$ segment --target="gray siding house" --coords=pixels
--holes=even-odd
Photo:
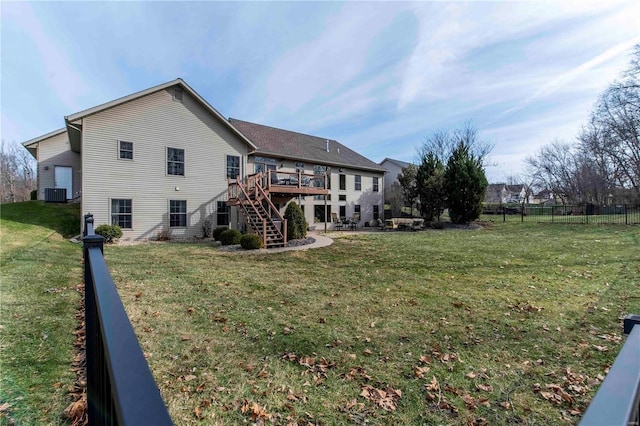
[[[227,226],[237,229],[246,229],[248,217],[230,202],[230,181],[237,178],[245,179],[263,167],[295,171],[301,167],[310,170],[323,166],[337,183],[341,172],[354,189],[331,193],[331,205],[347,215],[359,205],[363,212],[363,221],[374,218],[374,204],[381,212],[383,170],[374,163],[334,141],[330,141],[330,151],[316,156],[314,143],[322,138],[307,136],[296,141],[298,151],[293,151],[289,140],[280,136],[297,133],[274,129],[270,132],[255,132],[268,127],[237,120],[227,120],[205,100],[181,79],[177,79],[65,117],[64,128],[22,143],[38,161],[38,199],[45,199],[46,188],[66,188],[67,199],[82,202],[82,214],[93,213],[96,224],[119,224],[123,230],[123,240],[142,240],[155,238],[161,233],[167,233],[174,238],[200,237],[203,223],[208,219],[215,226]],[[281,211],[292,198],[304,206],[308,222],[328,219],[315,217],[313,206],[318,195],[310,196],[302,192],[286,199],[281,196]],[[356,191],[355,179],[360,179],[360,189]],[[373,190],[377,178],[377,193]]]
[[[398,181],[398,175],[402,174],[402,168],[406,167],[412,163],[410,163],[399,160],[389,158],[385,158],[381,163],[380,161],[380,166],[385,169],[386,173],[385,180],[385,191],[388,191],[393,183]]]

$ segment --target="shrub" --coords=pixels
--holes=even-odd
[[[225,231],[230,229],[227,227],[219,227],[212,230],[212,237],[216,240],[220,241],[220,235]]]
[[[445,223],[443,222],[431,222],[431,228],[434,229],[441,230],[445,228]]]
[[[240,244],[240,242],[242,235],[238,230],[228,229],[220,234],[219,241],[224,245],[231,245]]]
[[[207,219],[201,224],[202,230],[202,238],[208,238],[212,236],[213,226],[212,220],[211,219]]]
[[[263,238],[256,234],[244,234],[240,240],[240,244],[243,249],[249,250],[253,250],[262,248],[263,244]]]
[[[287,240],[297,239],[301,239],[306,237],[307,227],[308,225],[304,217],[304,213],[297,203],[291,201],[288,205],[283,218],[287,219]]]
[[[102,224],[95,228],[95,234],[100,235],[103,237],[106,243],[111,243],[123,236],[122,235],[122,231],[119,225],[112,225]]]
[[[155,238],[156,241],[168,241],[172,238],[168,229],[163,229],[159,231],[158,231]]]

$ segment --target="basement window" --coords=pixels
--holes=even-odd
[[[169,222],[170,227],[187,227],[187,200],[170,200],[170,224]]]

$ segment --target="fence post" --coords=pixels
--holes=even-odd
[[[84,272],[85,296],[85,325],[86,353],[85,353],[87,373],[87,402],[88,418],[92,424],[104,424],[106,420],[105,416],[106,414],[105,410],[99,406],[99,401],[103,401],[103,396],[100,396],[101,391],[101,387],[97,378],[101,377],[101,369],[99,359],[103,358],[97,349],[100,345],[99,328],[97,318],[97,308],[95,302],[95,292],[93,278],[91,271],[89,257],[89,249],[97,247],[103,252],[104,242],[104,237],[94,234],[94,222],[93,215],[90,213],[84,216],[84,225],[83,250]]]
[[[627,204],[625,204],[623,205],[624,209],[625,221],[625,225],[628,225],[627,208]]]
[[[623,325],[623,331],[625,335],[629,335],[631,331],[632,328],[636,325],[640,325],[640,315],[630,314],[629,314],[624,318]]]

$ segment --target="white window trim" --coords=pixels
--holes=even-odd
[[[188,200],[186,199],[168,199],[167,202],[168,221],[167,224],[169,229],[185,229],[189,227],[189,219],[188,204]],[[171,201],[183,201],[185,204],[185,225],[183,226],[172,226],[171,223]]]
[[[242,168],[243,164],[242,159],[242,155],[236,154],[225,154],[224,160],[225,158],[224,176],[225,180],[230,179],[235,179],[235,177],[229,177],[228,174],[228,158],[231,157],[236,157],[239,159],[238,166],[238,175],[242,180]],[[257,163],[254,163],[254,171],[255,169],[255,164]]]
[[[133,215],[134,209],[134,201],[133,197],[129,198],[123,197],[110,197],[108,200],[108,210],[109,214],[108,219],[109,217],[108,223],[111,224],[112,222],[112,200],[131,200],[131,228],[122,228],[120,229],[124,232],[134,231],[134,223],[133,219],[134,213]]]
[[[134,143],[126,140],[118,139],[117,140],[117,146],[116,144],[117,152],[117,157],[119,160],[128,161],[134,161],[135,155],[134,156],[135,151],[134,147]],[[122,142],[130,143],[132,146],[132,150],[131,150],[133,158],[121,158],[120,153],[121,149],[120,144]]]
[[[186,153],[186,149],[174,146],[167,146],[169,145],[165,146],[165,155],[164,170],[165,176],[175,177],[178,178],[185,178],[187,174],[186,171],[186,165],[187,161]],[[184,173],[181,175],[173,174],[169,174],[168,171],[168,162],[169,164],[168,155],[168,149],[178,149],[183,150],[183,165]]]

